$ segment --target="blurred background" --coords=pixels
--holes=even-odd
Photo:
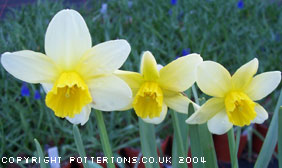
[[[0,54],[9,51],[14,51],[27,49],[44,53],[44,38],[46,29],[53,16],[61,9],[71,8],[80,12],[87,24],[92,37],[93,45],[112,39],[126,39],[131,45],[132,50],[122,69],[139,71],[140,57],[143,51],[150,50],[156,58],[157,62],[164,65],[177,58],[190,53],[199,53],[206,60],[212,60],[221,63],[232,73],[242,65],[255,57],[259,59],[259,68],[258,73],[274,70],[282,70],[282,0],[255,0],[251,1],[233,0],[228,1],[222,0],[201,0],[197,1],[175,0],[144,0],[140,1],[134,0],[110,0],[106,1],[98,0],[67,0],[63,1],[49,0],[0,0]],[[44,105],[45,94],[39,85],[33,85],[25,83],[16,79],[9,74],[0,65],[0,104],[0,157],[34,156],[36,151],[33,139],[37,139],[46,152],[48,148],[56,146],[63,161],[67,160],[70,156],[78,156],[72,132],[72,125],[67,121],[54,116],[53,112]],[[113,151],[116,156],[129,155],[140,150],[140,143],[138,123],[138,119],[133,111],[104,113],[105,121]],[[270,118],[262,126],[252,125],[245,127],[242,132],[243,142],[240,155],[240,167],[252,167],[260,148],[258,144],[262,142],[269,123],[281,89],[281,83],[276,91],[260,102],[270,114]],[[90,115],[89,121],[80,128],[87,156],[102,156],[102,149],[94,115]],[[157,142],[160,149],[171,148],[171,136],[173,132],[170,115],[167,115],[165,121],[156,127]],[[220,167],[229,167],[228,158],[220,155],[221,149],[216,148]],[[4,167],[38,167],[39,165],[10,164]],[[214,135],[215,144],[227,143],[224,139]],[[277,167],[277,156],[275,152],[270,166]],[[123,164],[119,167],[131,166]],[[201,97],[205,96],[198,90]],[[164,154],[169,156],[168,150]]]

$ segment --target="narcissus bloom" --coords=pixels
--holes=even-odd
[[[129,109],[133,107],[137,115],[142,118],[146,122],[151,123],[158,124],[163,121],[166,115],[168,107],[178,112],[187,114],[188,110],[188,106],[191,102],[182,92],[186,90],[194,84],[196,78],[195,75],[195,70],[197,65],[202,62],[201,56],[197,54],[192,54],[179,58],[171,63],[164,67],[157,65],[156,61],[153,55],[149,51],[145,51],[143,55],[140,69],[140,73],[124,71],[117,71],[116,74],[125,81],[126,81],[132,90],[133,94],[132,104],[126,108]],[[195,109],[197,105],[193,103]]]
[[[190,117],[185,121],[190,124],[201,124],[207,122],[210,132],[217,134],[224,134],[235,125],[240,127],[254,123],[263,123],[268,118],[268,114],[262,106],[255,102],[265,97],[273,91],[278,85],[281,79],[281,72],[277,71],[267,72],[254,76],[258,68],[258,61],[256,58],[242,66],[231,76],[229,72],[221,65],[212,61],[205,61],[197,67],[197,84],[202,91],[206,94],[213,97],[204,104]]]
[[[130,46],[126,40],[115,40],[102,43],[92,47],[91,37],[85,21],[79,13],[73,10],[62,10],[56,14],[49,24],[45,37],[45,49],[46,55],[44,54],[28,50],[13,52],[7,52],[2,55],[1,62],[4,68],[15,77],[21,80],[31,83],[41,83],[47,93],[46,100],[46,105],[54,111],[56,116],[66,118],[71,122],[76,124],[81,123],[82,125],[87,122],[91,110],[91,106],[99,110],[108,111],[116,110],[124,107],[128,105],[132,97],[131,90],[124,81],[112,74],[116,70],[121,67],[127,58],[130,52]]]

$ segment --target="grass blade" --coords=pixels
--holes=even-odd
[[[73,125],[73,133],[75,141],[76,146],[79,154],[82,158],[86,157],[86,153],[85,152],[83,143],[81,137],[78,127],[75,125]],[[84,167],[87,168],[89,168],[88,164],[84,162],[82,162]]]
[[[155,133],[155,128],[153,124],[145,123],[140,117],[139,120],[139,127],[141,146],[142,152],[144,157],[148,158],[153,157],[154,159],[154,163],[152,163],[146,162],[145,164],[146,168],[159,168],[158,158],[156,142]]]
[[[88,161],[89,168],[103,168],[103,167],[99,165],[100,164],[94,162]]]
[[[267,167],[270,161],[276,145],[277,144],[278,136],[278,117],[279,109],[282,104],[282,91],[281,89],[280,94],[277,104],[275,108],[274,114],[268,130],[267,134],[260,152],[256,162],[255,164],[255,168]]]
[[[48,167],[46,163],[44,162],[44,158],[45,158],[41,147],[38,141],[36,140],[38,139],[34,139],[35,144],[36,146],[37,154],[39,158],[40,162],[40,167],[43,168],[47,168]]]

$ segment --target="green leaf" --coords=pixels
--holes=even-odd
[[[202,148],[200,141],[201,137],[199,136],[199,132],[198,125],[189,125],[189,132],[191,147],[192,158],[196,157],[199,158],[203,157],[203,153]],[[200,168],[204,167],[204,164],[200,162],[197,163],[193,162],[193,168]],[[193,114],[194,110],[193,106],[189,106],[188,111],[188,115],[189,117]]]
[[[91,168],[103,168],[103,167],[99,165],[100,164],[94,162],[88,161],[87,164],[88,162],[88,167]]]
[[[278,136],[278,117],[279,109],[282,104],[282,91],[281,89],[280,94],[277,104],[275,108],[274,114],[268,130],[267,134],[260,152],[255,165],[255,168],[267,167],[270,161],[276,145],[277,144]]]
[[[37,154],[39,158],[40,162],[40,167],[43,168],[47,168],[48,167],[46,163],[44,161],[44,157],[45,159],[43,152],[39,143],[37,140],[38,139],[34,139],[35,144],[36,146]]]
[[[185,119],[187,118],[187,114],[183,114],[172,111],[171,114],[173,122],[174,134],[173,141],[172,165],[173,168],[183,167],[187,167],[187,163],[179,163],[179,157],[187,158],[188,144],[188,124],[185,123]]]
[[[82,158],[86,157],[86,153],[85,152],[83,143],[81,137],[78,127],[75,125],[73,125],[73,133],[75,141],[76,146],[79,154]],[[87,164],[84,162],[82,162],[84,167],[87,168],[89,168],[88,164]]]
[[[198,126],[199,135],[200,137],[200,141],[204,157],[206,162],[205,161],[204,166],[208,168],[211,167],[216,168],[218,167],[217,162],[216,154],[213,140],[212,135],[209,131],[206,123]]]
[[[159,168],[158,159],[157,148],[156,143],[155,132],[155,128],[153,124],[145,123],[140,117],[139,119],[139,130],[140,134],[141,146],[143,157],[145,157],[148,159],[151,157],[155,158],[154,159],[154,163],[152,163],[146,162],[145,164],[146,168]]]
[[[203,157],[206,162],[201,166],[209,168],[210,167],[218,168],[216,154],[213,141],[212,135],[209,131],[206,123],[200,125],[199,125],[198,124],[196,128],[194,125],[191,125],[189,126],[189,130],[191,130],[191,126],[192,126],[192,131],[196,132],[197,131],[199,132],[195,135],[199,137],[199,138],[201,149],[201,156],[198,157]],[[195,101],[199,106],[200,104],[200,103],[195,85],[192,86],[192,91]],[[189,107],[188,113],[190,117],[195,109]],[[191,144],[191,151],[192,149],[192,142]],[[192,133],[191,133],[190,136],[194,134]],[[199,149],[198,149],[198,152],[200,152]],[[195,130],[193,130],[194,127]],[[197,140],[192,140],[195,141]],[[193,150],[195,150],[197,151],[196,149]],[[193,157],[193,152],[192,155]]]

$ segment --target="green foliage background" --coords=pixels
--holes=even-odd
[[[39,1],[33,4],[23,6],[19,9],[11,9],[0,22],[0,53],[28,49],[44,53],[44,40],[45,32],[49,22],[58,11],[65,8],[72,8],[78,10],[86,21],[92,36],[93,45],[112,39],[126,39],[131,45],[132,51],[122,69],[138,71],[141,53],[147,50],[151,51],[159,63],[164,65],[181,55],[183,49],[190,48],[191,52],[200,53],[204,60],[213,60],[222,64],[232,73],[243,64],[255,57],[259,59],[259,72],[274,70],[281,70],[282,56],[282,22],[281,1],[244,1],[244,9],[237,9],[237,1],[213,0],[185,1],[178,1],[176,5],[171,5],[170,1],[156,0],[129,1],[125,0],[117,1],[107,1],[108,7],[106,15],[100,13],[101,4],[106,2],[92,0],[75,6],[57,1]],[[37,138],[42,146],[58,146],[60,156],[64,159],[77,153],[72,132],[72,126],[68,121],[55,117],[52,111],[45,107],[43,91],[41,100],[34,100],[33,95],[36,89],[40,89],[39,85],[27,85],[31,90],[31,97],[21,97],[21,90],[22,82],[11,76],[0,65],[0,96],[0,156],[16,156],[21,154],[34,155],[35,149],[33,138]],[[133,111],[124,112],[104,113],[109,136],[114,152],[124,147],[133,147],[140,148],[140,141],[138,129],[138,120]],[[102,151],[95,119],[93,113],[87,124],[80,128],[87,155],[94,156]],[[165,121],[156,127],[157,139],[158,143],[168,135],[172,135],[172,126],[169,114]],[[278,96],[278,90],[261,102],[271,115]],[[132,6],[127,4],[132,2]]]

